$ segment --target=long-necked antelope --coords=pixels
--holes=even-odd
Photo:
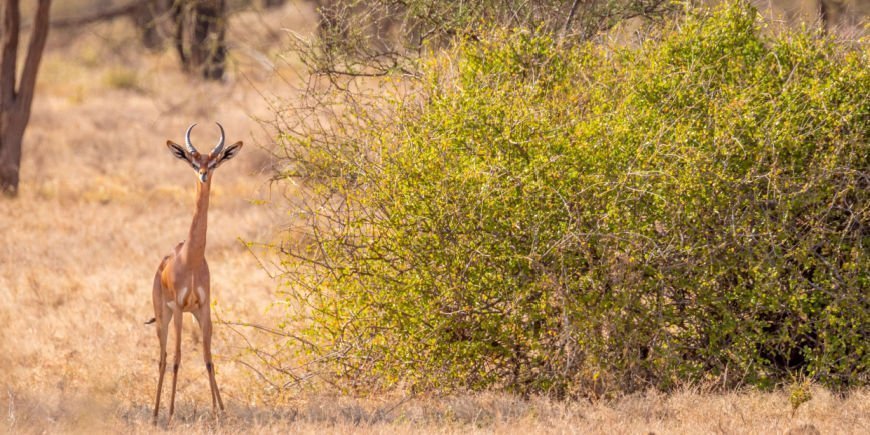
[[[187,240],[180,243],[161,262],[153,280],[153,301],[155,318],[146,323],[155,323],[160,344],[159,374],[153,420],[156,425],[167,359],[166,349],[169,323],[174,318],[176,344],[169,412],[169,421],[173,416],[177,377],[180,361],[182,318],[184,312],[191,312],[199,323],[202,332],[204,360],[211,388],[213,411],[219,406],[222,412],[224,408],[216,381],[211,352],[212,323],[210,317],[210,272],[204,255],[206,243],[208,205],[212,172],[222,164],[236,155],[243,145],[241,141],[224,148],[225,136],[223,127],[218,123],[220,138],[214,149],[208,154],[200,154],[191,143],[190,134],[196,123],[188,128],[185,135],[185,148],[171,141],[167,141],[167,146],[174,156],[189,163],[197,173],[195,209]]]

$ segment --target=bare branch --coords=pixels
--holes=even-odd
[[[239,326],[248,327],[256,329],[272,334],[280,336],[294,339],[308,346],[312,347],[316,347],[313,343],[295,335],[263,326],[258,324],[241,322],[227,321],[220,322],[227,325],[232,325]]]
[[[19,102],[25,121],[29,118],[38,68],[42,57],[42,53],[47,40],[49,25],[49,13],[51,4],[51,0],[39,0],[34,20],[34,28],[30,40],[27,54],[18,90]]]
[[[580,0],[574,0],[568,16],[563,27],[561,37],[565,36],[570,28],[573,20],[576,13],[577,7],[579,6]]]
[[[51,22],[51,26],[57,28],[65,28],[81,26],[105,20],[109,20],[131,14],[137,8],[144,4],[149,0],[133,0],[128,4],[90,15],[79,17],[62,18]]]

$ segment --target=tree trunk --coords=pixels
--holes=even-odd
[[[225,67],[226,49],[225,39],[226,21],[225,12],[226,8],[225,0],[179,0],[174,12],[177,26],[176,36],[176,47],[182,64],[185,70],[193,74],[197,74],[207,79],[218,80],[223,77]]]
[[[142,43],[147,48],[151,50],[158,50],[162,49],[166,40],[173,30],[170,18],[171,10],[174,0],[146,0],[134,6],[131,17],[139,30]]]
[[[49,12],[51,0],[38,0],[32,31],[20,80],[16,89],[17,54],[20,26],[20,17],[19,0],[4,0],[0,30],[0,192],[8,196],[16,196],[18,191],[22,138],[29,119],[37,72],[47,37],[49,25]]]

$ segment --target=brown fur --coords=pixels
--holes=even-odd
[[[197,171],[196,204],[188,239],[178,244],[161,262],[155,274],[153,285],[153,301],[157,333],[160,343],[160,357],[158,383],[153,418],[155,425],[158,416],[167,356],[166,351],[169,323],[173,322],[176,339],[169,413],[169,420],[173,417],[178,370],[181,360],[181,337],[183,313],[190,311],[198,322],[202,331],[203,347],[203,357],[210,385],[213,411],[225,409],[216,383],[211,351],[212,322],[210,316],[210,275],[208,265],[204,255],[206,242],[208,206],[211,180],[210,174],[223,162],[232,158],[243,144],[238,142],[222,150],[215,150],[208,154],[202,154],[194,150],[189,150],[168,140],[166,145],[177,158],[187,161]]]

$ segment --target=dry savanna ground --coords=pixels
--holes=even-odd
[[[157,375],[158,346],[153,327],[142,324],[151,317],[151,282],[156,265],[172,246],[186,236],[193,205],[194,176],[189,168],[171,157],[164,144],[168,137],[179,142],[188,123],[200,122],[192,141],[209,148],[218,136],[213,121],[222,121],[230,141],[244,140],[247,144],[238,158],[218,170],[213,183],[207,252],[212,270],[213,304],[220,319],[265,322],[280,317],[280,310],[273,308],[276,284],[239,240],[270,241],[289,215],[275,199],[288,192],[269,187],[270,131],[255,120],[269,117],[273,97],[292,98],[301,68],[278,55],[288,30],[310,34],[315,15],[309,3],[292,3],[267,13],[242,12],[233,16],[229,36],[232,52],[230,72],[225,83],[204,83],[182,75],[171,51],[155,54],[139,49],[128,21],[122,20],[52,33],[43,62],[33,114],[26,136],[20,196],[13,200],[0,198],[0,433],[154,432],[231,433],[342,432],[385,433],[426,432],[458,433],[527,432],[584,433],[781,433],[804,426],[805,433],[870,433],[870,391],[856,391],[843,398],[813,386],[811,399],[792,412],[787,391],[716,394],[690,390],[667,396],[652,393],[596,403],[557,402],[541,398],[524,399],[496,393],[405,399],[401,397],[351,398],[304,390],[276,396],[237,356],[244,352],[247,338],[265,346],[269,337],[241,334],[218,322],[213,343],[218,377],[228,410],[218,421],[211,415],[207,380],[202,362],[199,330],[191,316],[185,316],[176,421],[167,426],[165,401],[160,425],[155,429],[150,420]]]

